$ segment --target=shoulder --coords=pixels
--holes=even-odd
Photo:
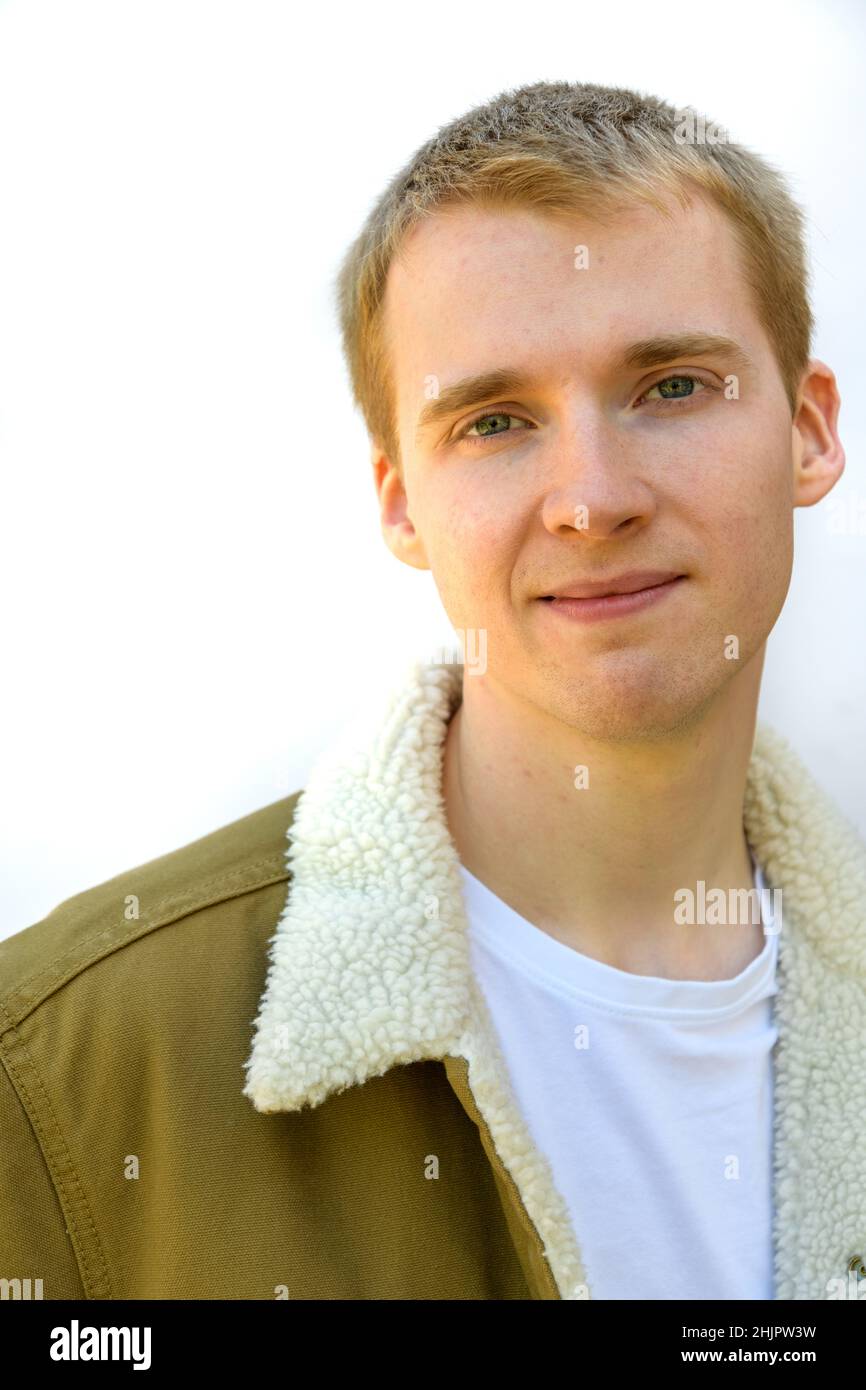
[[[135,967],[136,957],[152,966],[156,955],[174,956],[178,937],[188,931],[192,939],[202,914],[207,915],[209,933],[242,918],[256,917],[255,899],[281,902],[290,873],[286,862],[287,836],[300,794],[300,790],[159,857],[129,869],[60,903],[45,918],[0,942],[0,1033],[18,1024],[39,1005],[88,971],[110,976],[112,961],[120,975]]]
[[[287,837],[300,791],[62,901],[43,919],[0,943],[0,1187],[11,1199],[0,1204],[0,1265],[16,1274],[34,1268],[33,1249],[41,1250],[37,1267],[49,1298],[110,1298],[118,1278],[117,1245],[125,1243],[146,1284],[150,1271],[153,1214],[163,1202],[172,1240],[190,1221],[188,1210],[201,1183],[182,1185],[187,1163],[201,1171],[213,1164],[212,1139],[231,1126],[233,1136],[247,1135],[252,1110],[241,1092],[250,1028],[267,970],[267,941],[274,931],[287,896]],[[112,1184],[108,1175],[123,1172],[129,1155],[146,1155],[149,1178],[139,1189],[150,1196],[146,1222],[128,1183]]]

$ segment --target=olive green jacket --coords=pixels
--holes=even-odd
[[[65,901],[40,922],[0,943],[0,1277],[0,1297],[99,1299],[592,1299],[579,1242],[545,1156],[534,1147],[511,1090],[493,1026],[471,972],[457,856],[442,810],[441,763],[446,726],[461,697],[463,668],[447,664],[415,665],[384,708],[367,710],[315,765],[304,790]],[[769,886],[783,890],[774,1093],[774,1261],[777,1299],[836,1297],[866,1256],[866,846],[776,732],[759,721],[747,779],[743,826]]]

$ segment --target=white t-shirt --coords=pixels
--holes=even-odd
[[[630,974],[581,954],[525,920],[461,865],[473,967],[496,1027],[516,1097],[535,1142],[552,1164],[555,1182],[566,1201],[584,1260],[590,1295],[596,1299],[774,1299],[772,1228],[773,1047],[778,1035],[770,997],[776,993],[777,938],[761,868],[752,859],[766,937],[762,952],[735,978],[713,981],[685,981]]]

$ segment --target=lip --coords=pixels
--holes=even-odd
[[[593,597],[565,597],[541,598],[536,601],[556,615],[573,620],[588,622],[605,620],[638,613],[661,602],[685,581],[686,576],[680,575],[639,589]]]
[[[656,586],[680,576],[680,571],[656,570],[636,570],[602,580],[575,583],[543,597],[586,599],[633,592]]]

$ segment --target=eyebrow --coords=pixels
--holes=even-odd
[[[704,333],[691,333],[651,337],[631,343],[622,355],[621,366],[648,369],[684,357],[723,356],[732,364],[747,372],[755,367],[753,360],[741,345],[727,337]],[[537,384],[534,378],[514,369],[501,368],[463,378],[442,390],[439,395],[426,403],[419,415],[416,428],[416,438],[430,429],[433,425],[481,402],[531,388]]]

